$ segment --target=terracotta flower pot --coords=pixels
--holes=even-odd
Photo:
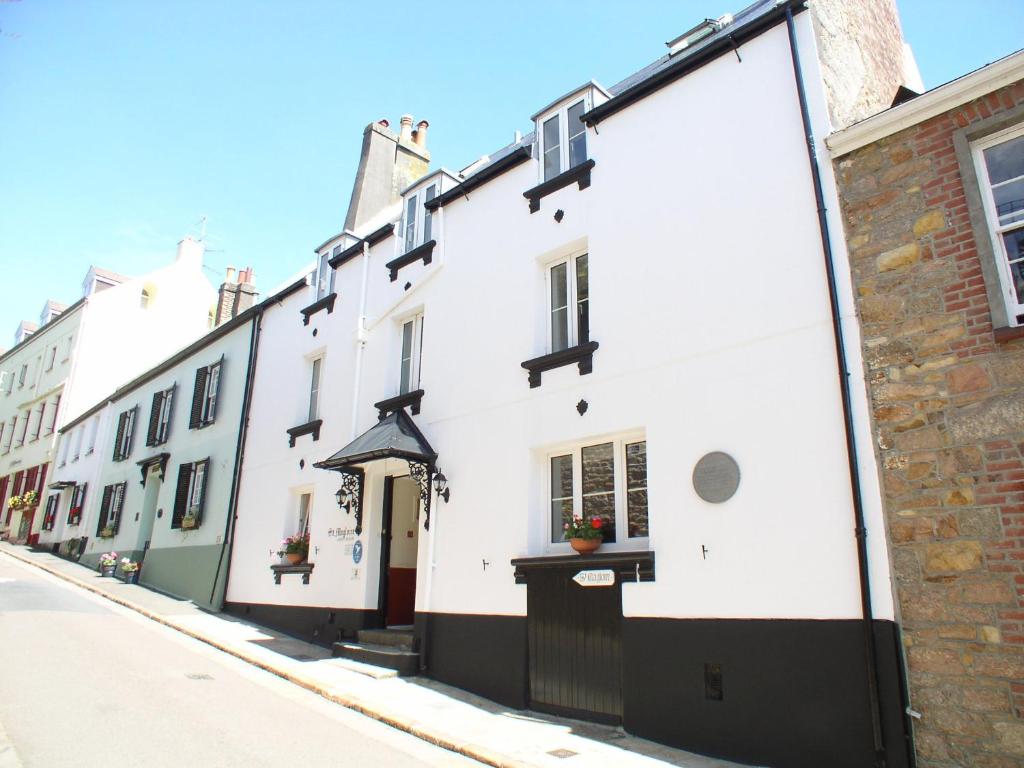
[[[302,562],[305,558],[303,554],[299,553],[286,553],[285,557],[289,564],[296,565]]]
[[[602,545],[602,539],[598,538],[589,539],[575,538],[571,538],[569,541],[573,549],[580,554],[590,554],[597,550]]]

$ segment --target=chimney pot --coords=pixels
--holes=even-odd
[[[422,119],[417,125],[417,129],[413,132],[412,137],[415,144],[420,147],[425,147],[426,145],[427,132],[429,125],[428,121]]]
[[[225,282],[230,283],[234,282],[235,272],[235,268],[230,265],[226,267],[226,271]]]
[[[378,120],[378,124],[387,129],[390,125],[390,121],[385,118]]]
[[[413,119],[411,115],[406,114],[400,117],[400,126],[399,141],[407,143],[411,141]]]

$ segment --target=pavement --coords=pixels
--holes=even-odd
[[[496,768],[738,768],[739,764],[674,749],[628,735],[621,729],[507,708],[461,690],[424,678],[401,678],[389,670],[331,657],[330,651],[232,617],[206,612],[187,602],[111,578],[103,578],[93,570],[45,553],[0,541],[0,562],[6,557],[30,565],[289,682],[309,692],[444,749]],[[0,728],[0,768],[18,768],[17,757],[7,766],[4,736]]]

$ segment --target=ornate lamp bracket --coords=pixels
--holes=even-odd
[[[347,495],[348,501],[345,506],[346,512],[354,514],[356,523],[355,532],[358,537],[362,532],[362,521],[363,517],[362,504],[363,485],[364,471],[357,469],[348,469],[341,472],[341,492]]]
[[[423,506],[424,514],[424,529],[429,530],[431,504],[431,493],[430,482],[432,474],[432,466],[426,463],[409,461],[410,477],[418,484],[420,493],[420,499]]]

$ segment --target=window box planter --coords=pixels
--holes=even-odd
[[[181,530],[191,530],[198,527],[198,517],[193,513],[184,516],[181,521]]]

